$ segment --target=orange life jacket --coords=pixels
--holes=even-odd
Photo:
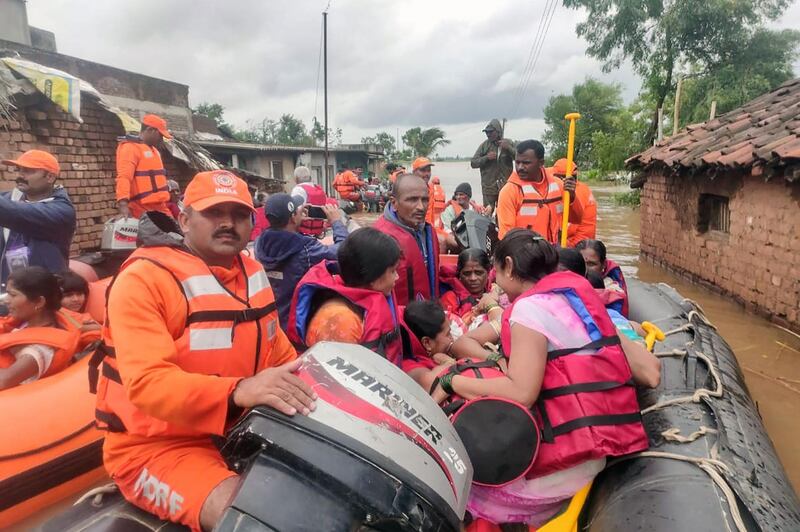
[[[558,243],[563,213],[563,186],[560,180],[547,174],[544,169],[541,169],[542,175],[547,182],[547,190],[544,196],[540,195],[536,188],[532,183],[521,180],[515,172],[510,177],[508,183],[518,188],[522,197],[517,213],[514,227],[530,229],[542,235],[551,243]]]
[[[55,349],[54,357],[49,367],[41,377],[46,377],[54,374],[66,368],[71,363],[72,358],[79,349],[80,331],[74,322],[61,312],[56,312],[57,327],[28,327],[15,331],[14,330],[20,323],[10,317],[0,318],[0,368],[9,368],[16,360],[11,348],[34,344],[42,344]]]
[[[574,247],[579,242],[585,239],[595,239],[596,235],[597,215],[597,203],[589,187],[585,182],[577,181],[575,195],[583,208],[583,212],[580,223],[570,223],[568,227],[568,247]]]
[[[247,277],[247,297],[243,299],[233,295],[220,283],[201,259],[183,250],[159,246],[138,248],[123,264],[119,272],[136,260],[146,260],[170,272],[184,294],[188,308],[187,325],[181,336],[174,338],[177,350],[176,364],[187,372],[226,377],[247,377],[255,374],[264,341],[271,345],[275,341],[278,325],[278,317],[273,293],[263,269],[259,263],[243,254],[238,257],[241,270]],[[103,343],[90,369],[90,388],[97,393],[96,418],[98,428],[110,431],[146,436],[164,435],[173,436],[197,436],[203,434],[189,427],[179,426],[147,415],[130,402],[119,374],[113,340],[113,325],[107,318],[103,328]],[[102,370],[98,380],[98,365],[102,359]]]
[[[398,177],[404,173],[406,171],[403,169],[398,169],[396,170],[390,174],[389,178],[391,183],[395,183],[397,178]]]
[[[358,180],[354,173],[348,170],[346,170],[336,175],[333,186],[343,200],[356,201],[361,198],[357,191],[359,187]]]
[[[448,202],[453,208],[456,218],[460,215],[463,209],[457,201],[452,199]],[[475,212],[481,213],[482,207],[474,201],[470,199],[470,205]]]
[[[136,202],[146,205],[165,203],[170,200],[166,172],[159,151],[134,137],[120,137],[116,155],[118,161],[133,157],[136,161],[136,167],[131,185],[129,201]]]
[[[432,201],[434,205],[434,215],[438,220],[438,218],[444,210],[446,208],[447,202],[444,190],[439,181],[439,177],[433,177],[432,180],[433,187],[433,192]]]

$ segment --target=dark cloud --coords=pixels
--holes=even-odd
[[[465,153],[481,140],[480,126],[494,116],[536,125],[550,96],[570,90],[573,83],[589,76],[623,83],[627,100],[637,94],[639,83],[628,67],[607,75],[602,73],[598,62],[584,56],[585,44],[573,31],[582,14],[559,6],[524,99],[517,99],[520,80],[540,19],[543,3],[496,0],[491,3],[450,0],[332,0],[329,19],[329,99],[331,123],[345,131],[345,141],[358,141],[362,135],[379,130],[394,131],[414,126],[441,126],[456,137],[446,153]],[[291,112],[309,123],[313,115],[322,116],[322,96],[317,89],[321,15],[328,0],[239,0],[235,2],[164,0],[39,0],[28,4],[30,23],[55,32],[60,52],[189,85],[191,103],[217,102],[225,106],[228,120],[238,125]]]

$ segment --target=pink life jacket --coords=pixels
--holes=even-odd
[[[305,349],[305,338],[311,318],[312,306],[316,295],[325,291],[329,291],[345,299],[361,310],[364,322],[363,331],[359,344],[377,353],[399,367],[402,361],[402,344],[398,322],[398,311],[391,296],[387,298],[383,293],[373,290],[346,286],[338,273],[338,264],[333,261],[322,261],[311,268],[300,281],[294,293],[291,304],[287,334],[291,341]]]
[[[626,282],[620,266],[612,260],[607,259],[605,269],[603,273],[603,277],[607,277],[612,279],[620,286],[624,293],[621,303],[612,304],[612,307],[626,317],[628,317],[628,295]]]
[[[328,200],[327,196],[323,189],[318,185],[313,183],[302,183],[297,186],[302,187],[306,194],[306,204],[312,206],[321,207],[327,204]],[[302,234],[318,238],[322,237],[326,230],[326,218],[314,218],[306,217],[301,223],[297,230]]]
[[[569,468],[590,460],[623,455],[647,449],[648,439],[643,427],[631,370],[621,346],[617,332],[602,303],[586,279],[571,272],[557,272],[544,277],[530,290],[519,297],[504,315],[501,336],[502,345],[507,357],[512,352],[509,317],[519,301],[537,294],[559,294],[565,297],[575,316],[562,318],[566,328],[571,320],[574,327],[581,323],[591,340],[587,345],[549,351],[540,393],[534,408],[543,434],[538,456],[527,478],[534,478]],[[559,337],[559,331],[547,331],[547,335]]]

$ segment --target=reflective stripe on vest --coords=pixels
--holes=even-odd
[[[138,260],[146,260],[170,273],[184,295],[187,305],[186,327],[175,342],[178,353],[175,363],[185,372],[228,377],[248,377],[258,372],[261,353],[268,353],[277,335],[278,323],[277,310],[272,290],[260,264],[242,254],[238,257],[240,271],[247,275],[247,289],[244,295],[231,293],[217,280],[203,261],[185,251],[164,247],[138,248],[120,269],[120,274],[132,263]],[[140,435],[198,435],[196,431],[188,427],[177,426],[151,417],[137,409],[130,401],[120,379],[116,359],[117,353],[113,340],[113,324],[106,320],[103,331],[104,346],[93,359],[90,370],[90,386],[95,387],[98,395],[96,416],[99,427],[111,431],[122,431]],[[97,365],[102,359],[102,368],[96,387],[92,384],[92,373],[97,376]]]
[[[516,227],[531,229],[538,232],[552,243],[556,243],[561,224],[561,218],[563,214],[563,200],[560,186],[558,181],[543,174],[544,178],[548,180],[547,193],[546,197],[541,196],[534,185],[529,183],[515,183],[522,193],[522,198],[515,222]]]

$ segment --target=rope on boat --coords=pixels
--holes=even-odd
[[[711,457],[696,457],[661,451],[645,451],[616,459],[609,464],[609,466],[634,458],[645,457],[677,460],[696,465],[710,477],[726,498],[734,524],[739,532],[747,532],[747,528],[739,510],[737,496],[723,475],[731,472],[729,466],[717,458],[716,443],[711,448]],[[702,351],[694,351],[694,355],[705,363],[714,383],[714,389],[699,388],[693,394],[659,402],[643,410],[642,415],[678,404],[697,403],[704,399],[722,397],[724,390],[718,369],[710,358]],[[660,434],[665,440],[680,443],[690,443],[708,434],[718,434],[717,430],[701,425],[698,430],[687,436],[680,435],[680,428],[674,427],[664,431]],[[689,299],[683,299],[699,309],[690,311],[687,315],[688,322],[682,326],[664,333],[667,336],[685,331],[694,330],[693,319],[697,318],[712,329],[717,329],[702,312],[700,305]],[[673,349],[669,351],[654,353],[656,357],[685,357],[689,355],[688,347],[693,344],[694,340],[687,344],[687,349]]]
[[[662,401],[642,410],[642,415],[673,405],[692,402],[699,403],[702,399],[711,397],[718,398],[722,397],[723,393],[723,386],[717,369],[709,357],[702,352],[696,351],[695,356],[705,362],[716,385],[714,390],[703,388],[697,389],[693,394],[689,395]]]
[[[609,463],[608,468],[617,464],[631,459],[644,457],[676,460],[694,464],[707,473],[712,480],[722,492],[726,499],[728,504],[733,522],[739,532],[749,532],[742,517],[738,507],[738,502],[735,493],[720,472],[730,473],[729,467],[722,461],[711,458],[699,458],[673,453],[658,451],[644,451],[635,454],[618,458]]]
[[[101,507],[103,496],[107,494],[112,494],[118,491],[116,484],[110,483],[92,489],[83,494],[72,506],[76,506],[91,497],[93,497],[91,504],[95,507]]]
[[[665,440],[680,443],[689,443],[694,441],[706,434],[716,434],[719,432],[715,429],[704,426],[700,426],[699,429],[688,436],[684,436],[680,435],[680,429],[676,427],[663,431],[661,435]]]

